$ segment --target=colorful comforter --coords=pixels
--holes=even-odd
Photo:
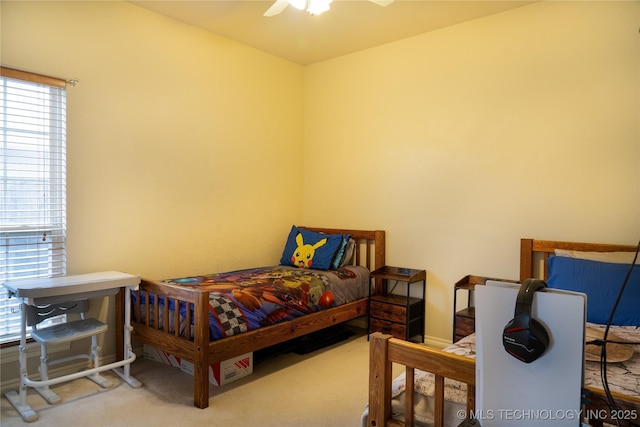
[[[369,293],[369,270],[360,266],[348,266],[326,271],[295,268],[280,265],[199,276],[169,279],[159,282],[185,287],[204,289],[209,291],[209,308],[210,340],[223,338],[284,321],[367,297]],[[180,308],[182,323],[186,314],[186,307],[182,304]],[[181,332],[185,331],[185,325],[181,324]],[[170,312],[175,309],[170,301]]]

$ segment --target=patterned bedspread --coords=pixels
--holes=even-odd
[[[434,377],[432,373],[421,371],[416,369],[414,372],[414,382],[415,392],[420,395],[428,397],[432,397],[434,393]],[[466,384],[445,378],[445,401],[466,405]],[[452,353],[463,356],[475,358],[475,334],[472,334],[446,347],[443,351]],[[393,380],[392,385],[392,398],[396,398],[402,394],[405,390],[406,380],[405,371]],[[416,418],[420,417],[416,409]]]
[[[611,391],[636,397],[640,395],[640,344],[633,345],[634,351],[634,355],[627,361],[615,363],[607,363],[606,370],[609,387]],[[585,385],[599,389],[603,389],[601,376],[600,363],[598,362],[587,361],[585,367]],[[626,341],[633,342],[640,342],[640,327],[634,326],[612,326],[609,330],[609,334],[614,334]],[[604,330],[604,326],[588,323],[587,326],[599,329]]]
[[[607,364],[606,370],[609,387],[611,391],[627,395],[636,396],[640,395],[640,345],[633,345],[635,351],[634,356],[627,361]],[[475,358],[475,333],[447,347],[443,351],[449,352],[464,356]],[[449,401],[464,404],[466,400],[466,385],[452,380],[446,380],[445,398]],[[599,362],[585,361],[585,385],[598,389],[603,389]],[[425,396],[432,396],[434,387],[432,374],[415,370],[415,392]],[[611,326],[609,333],[614,334],[626,341],[635,342],[640,342],[640,327],[630,326]],[[394,380],[392,386],[392,396],[397,398],[405,389],[405,374],[403,373]],[[587,327],[604,330],[604,326],[595,324],[587,323]]]
[[[368,269],[360,266],[349,266],[327,271],[305,269],[283,266],[270,266],[244,270],[190,277],[167,279],[159,282],[185,287],[205,289],[210,291],[209,311],[210,339],[215,340],[295,318],[324,309],[348,303],[368,296],[370,280]],[[184,322],[186,309],[182,304],[180,310]],[[175,308],[170,306],[171,312]],[[181,331],[185,329],[182,324]]]

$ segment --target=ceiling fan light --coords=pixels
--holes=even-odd
[[[313,15],[317,15],[329,10],[330,8],[330,4],[333,0],[309,0],[309,5],[306,11]]]
[[[295,8],[299,10],[304,10],[306,6],[307,2],[307,0],[288,0],[289,4]]]

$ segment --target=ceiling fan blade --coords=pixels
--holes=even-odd
[[[286,8],[288,4],[288,0],[276,0],[274,4],[264,13],[264,16],[271,17],[269,16],[274,16],[279,14]]]
[[[380,6],[381,6],[385,7],[394,2],[394,0],[368,0],[370,1]]]

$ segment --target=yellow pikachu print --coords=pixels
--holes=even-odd
[[[296,242],[298,246],[294,251],[291,260],[293,264],[301,268],[311,268],[313,259],[316,249],[317,249],[327,243],[327,238],[323,238],[313,245],[304,243],[303,237],[301,233],[298,233],[296,237]]]

